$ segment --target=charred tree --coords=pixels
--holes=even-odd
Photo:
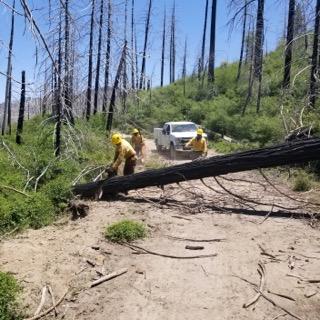
[[[146,63],[146,57],[147,51],[148,41],[150,26],[151,12],[152,4],[152,0],[149,0],[148,10],[145,28],[144,44],[142,60],[141,71],[140,78],[139,89],[141,90],[143,89],[143,85],[145,81]]]
[[[264,0],[258,0],[258,7],[257,11],[256,28],[255,40],[254,59],[254,77],[259,79],[260,75],[262,72],[263,53],[264,33]]]
[[[109,76],[110,71],[111,43],[111,38],[112,20],[111,22],[112,16],[112,9],[111,0],[108,0],[108,15],[107,20],[108,18],[107,35],[107,43],[105,61],[105,65],[104,84],[104,88],[103,99],[102,110],[105,114],[108,98]]]
[[[164,14],[163,25],[162,42],[161,59],[161,77],[160,84],[162,88],[164,84],[164,69],[165,57],[165,53],[166,35],[166,10],[165,8]]]
[[[244,10],[243,17],[242,36],[242,40],[241,45],[239,63],[238,68],[237,79],[236,77],[237,83],[239,80],[241,75],[241,71],[243,62],[244,50],[245,46],[246,36],[247,24],[248,0],[245,0]]]
[[[127,56],[124,57],[123,65],[123,69],[122,74],[123,72],[122,81],[122,97],[123,111],[124,113],[126,112],[127,88],[127,78],[128,80],[127,73]],[[127,41],[127,31],[128,11],[128,0],[125,0],[125,16],[124,29],[124,33],[125,43],[129,43]],[[127,50],[126,53],[127,55]]]
[[[135,26],[134,17],[135,4],[134,0],[132,0],[131,7],[131,84],[132,90],[135,90],[135,78],[136,80],[135,71],[135,64],[136,54],[134,39],[135,33],[134,24]]]
[[[93,54],[93,43],[94,23],[95,4],[95,0],[91,0],[92,8],[91,14],[90,31],[89,49],[88,74],[88,81],[86,97],[86,119],[88,120],[90,119],[91,111],[91,107],[92,101],[91,97],[92,93],[92,84]]]
[[[212,0],[211,22],[210,46],[209,55],[208,74],[208,81],[212,83],[214,83],[215,79],[215,51],[216,31],[216,18],[217,0]]]
[[[21,135],[23,131],[24,115],[25,108],[25,104],[26,98],[25,100],[26,86],[25,75],[25,71],[22,71],[21,84],[21,91],[20,100],[19,113],[17,126],[16,137],[16,143],[19,144],[22,142]]]
[[[11,133],[11,100],[12,78],[12,60],[13,40],[14,36],[15,18],[15,0],[13,0],[11,19],[11,25],[10,38],[8,52],[7,72],[6,77],[5,97],[4,108],[4,112],[2,126],[2,135],[6,134],[5,133],[6,127],[6,122],[8,125],[8,131],[10,135]]]
[[[175,81],[175,76],[176,62],[175,64],[176,58],[176,26],[175,7],[175,1],[174,4],[172,11],[171,22],[170,45],[170,83],[176,82]]]
[[[300,141],[259,149],[228,155],[217,156],[201,160],[173,166],[171,167],[147,171],[127,176],[121,176],[98,182],[75,186],[73,192],[84,197],[91,197],[100,190],[103,193],[102,198],[122,192],[126,192],[130,190],[139,189],[152,186],[160,186],[192,180],[238,172],[263,168],[267,168],[285,165],[302,163],[320,159],[320,139],[308,139]]]
[[[184,55],[183,60],[182,72],[183,86],[183,93],[185,97],[186,95],[186,79],[187,69],[186,71],[187,65],[187,38],[185,41]]]
[[[95,81],[94,100],[94,107],[93,114],[96,114],[98,110],[99,87],[100,79],[100,73],[101,57],[102,37],[103,24],[104,4],[104,0],[101,0],[100,5],[100,10],[99,27],[98,46],[97,56],[96,73]]]
[[[283,83],[283,88],[289,88],[290,86],[291,70],[292,61],[293,41],[294,37],[295,11],[295,0],[290,0],[289,3],[288,26],[287,24],[287,36],[285,52],[284,76]]]
[[[319,38],[320,16],[320,0],[317,0],[315,14],[314,38],[313,41],[313,49],[311,65],[310,85],[309,90],[309,104],[311,108],[315,108],[316,99],[317,77],[319,70],[319,60],[318,62],[319,56]]]
[[[126,55],[127,47],[127,43],[125,42],[122,52],[121,56],[116,75],[114,83],[111,97],[110,102],[107,120],[106,127],[107,132],[111,132],[112,127],[114,110],[115,106],[117,89],[118,89],[121,76]]]
[[[200,64],[200,73],[204,72],[205,56],[206,39],[207,29],[208,10],[209,8],[209,0],[206,0],[205,12],[204,21],[203,33],[202,42],[202,46]]]

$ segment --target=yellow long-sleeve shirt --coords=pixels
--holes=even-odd
[[[136,153],[132,146],[131,147],[130,143],[123,139],[122,140],[120,144],[116,146],[114,162],[112,167],[116,170],[118,170],[118,168],[124,159],[125,160],[126,160],[132,157],[135,157]]]
[[[186,145],[186,147],[190,147],[194,150],[192,151],[201,152],[205,154],[206,154],[208,150],[207,149],[207,143],[206,139],[202,137],[201,139],[192,138]]]
[[[131,143],[134,148],[143,146],[144,144],[144,140],[142,135],[139,135],[141,134],[135,135],[133,134],[131,138]]]

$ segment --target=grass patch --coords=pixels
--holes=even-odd
[[[147,233],[145,225],[139,222],[128,220],[125,220],[118,222],[111,225],[106,228],[106,230],[105,235],[107,239],[113,242],[129,242],[146,237]]]
[[[168,162],[167,164],[163,159],[161,159],[157,156],[151,156],[145,163],[145,168],[148,169],[159,169],[164,168],[168,166]]]
[[[304,192],[309,191],[312,187],[312,179],[311,175],[304,171],[300,170],[295,176],[293,183],[293,190],[297,192]]]
[[[258,144],[254,143],[244,142],[230,142],[222,140],[215,142],[211,142],[209,143],[209,147],[215,150],[216,152],[226,154],[244,151],[250,150],[258,148]]]
[[[0,320],[15,320],[20,319],[17,309],[17,301],[18,295],[21,289],[14,277],[7,273],[0,272]]]

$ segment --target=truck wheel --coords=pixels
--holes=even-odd
[[[171,144],[170,147],[170,159],[172,160],[176,160],[176,152],[175,148],[173,144]]]

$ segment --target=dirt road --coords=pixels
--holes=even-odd
[[[211,179],[205,179],[206,183],[217,192],[210,190],[199,181],[166,187],[163,193],[160,189],[154,188],[129,193],[128,197],[110,202],[90,202],[90,214],[81,220],[73,221],[66,217],[52,226],[39,230],[29,230],[13,238],[0,242],[0,269],[11,272],[20,280],[24,288],[22,301],[26,315],[33,315],[40,301],[42,287],[48,283],[52,287],[57,300],[69,287],[69,293],[58,308],[59,314],[56,319],[99,320],[109,319],[114,320],[145,320],[243,319],[297,319],[320,320],[320,281],[308,282],[304,280],[320,280],[320,237],[319,228],[311,228],[307,221],[233,214],[228,210],[222,212],[202,206],[202,202],[212,200],[213,205],[246,210],[239,198],[235,200]],[[216,257],[193,259],[173,259],[147,254],[136,254],[129,248],[107,242],[102,235],[106,225],[125,218],[141,221],[149,227],[149,238],[135,243],[154,252],[182,257],[217,253]],[[272,204],[276,203],[289,207],[297,205],[268,186],[258,173],[250,172],[227,176],[238,181],[223,180],[223,185],[234,192]],[[275,302],[276,306],[262,297],[251,307],[243,308],[257,293],[249,282],[259,285],[260,277],[257,271],[260,262],[265,266],[265,286],[263,290],[265,296]],[[128,268],[128,272],[120,277],[90,289],[89,284],[93,279],[122,268]],[[185,240],[178,240],[171,237],[194,239],[225,239],[220,242],[195,243]],[[198,251],[185,250],[185,245],[204,245],[204,250]],[[159,161],[158,155],[150,151],[151,158],[146,161]],[[180,203],[187,203],[193,208],[183,207]],[[280,186],[284,192],[289,192],[285,186]],[[148,141],[149,151],[154,145]],[[155,202],[162,195],[163,202]],[[45,307],[51,306],[49,297]],[[51,313],[46,319],[55,319]],[[166,198],[179,201],[166,202]],[[160,157],[160,164],[167,161]],[[266,215],[271,210],[265,208]],[[250,184],[246,180],[255,181]]]

